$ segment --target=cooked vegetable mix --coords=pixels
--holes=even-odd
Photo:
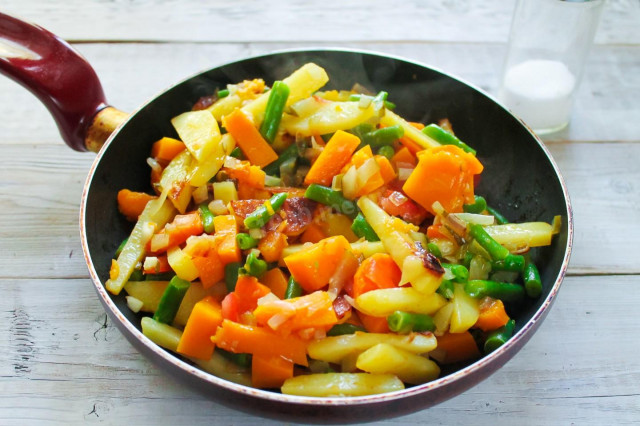
[[[473,190],[483,167],[474,149],[454,135],[449,123],[413,123],[400,116],[384,91],[372,96],[356,85],[353,90],[321,90],[329,78],[323,69],[310,62],[269,88],[258,78],[218,89],[214,104],[181,114],[171,120],[179,139],[165,137],[153,143],[149,160],[153,195],[123,189],[117,196],[119,211],[136,226],[116,251],[105,287],[116,296],[124,288],[129,308],[142,314],[141,327],[147,338],[215,375],[248,386],[307,396],[355,396],[395,391],[437,379],[442,365],[465,365],[505,344],[516,330],[515,317],[523,300],[540,297],[544,287],[530,249],[551,244],[552,236],[559,231],[559,221],[511,224]]]

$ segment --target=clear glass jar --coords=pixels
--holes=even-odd
[[[508,50],[503,70],[498,98],[535,131],[540,134],[551,133],[562,129],[568,124],[574,95],[581,79],[586,59],[594,37],[603,6],[605,0],[518,0],[512,22]]]

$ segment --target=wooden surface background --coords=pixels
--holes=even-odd
[[[568,276],[548,319],[522,351],[489,379],[461,395],[428,410],[379,423],[389,425],[426,424],[638,424],[640,420],[640,266],[638,245],[640,238],[640,5],[637,0],[612,0],[607,3],[568,129],[546,140],[568,184],[575,214],[575,242]],[[222,406],[173,381],[130,346],[108,320],[94,292],[81,252],[78,224],[80,194],[94,156],[70,151],[62,142],[45,108],[16,83],[0,78],[0,292],[0,424],[104,422],[110,424],[218,424],[248,425],[273,423]],[[454,0],[389,2],[375,1],[262,1],[90,0],[4,0],[0,10],[37,23],[69,40],[96,68],[111,104],[130,111],[173,83],[202,70],[242,57],[293,47],[330,46],[354,47],[389,53],[432,64],[495,93],[504,56],[514,1],[488,0],[477,2]]]

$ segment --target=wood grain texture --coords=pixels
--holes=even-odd
[[[213,42],[283,41],[296,40],[305,42],[348,41],[449,41],[476,42],[506,42],[516,0],[485,0],[481,2],[454,0],[405,1],[398,3],[380,0],[326,1],[321,4],[300,0],[265,2],[254,0],[227,1],[221,0],[208,1],[148,0],[136,2],[68,0],[63,5],[45,0],[8,0],[3,3],[3,10],[37,23],[68,40],[131,41],[196,41]],[[636,0],[611,0],[606,6],[596,38],[598,43],[615,44],[640,43],[640,32],[637,25],[640,14],[640,8]]]
[[[201,71],[242,58],[289,48],[302,48],[307,45],[296,43],[200,44],[133,44],[81,44],[76,46],[94,66],[101,79],[109,102],[123,111],[132,111],[171,85]],[[640,140],[640,125],[637,120],[640,110],[640,46],[622,46],[610,47],[600,46],[593,49],[582,84],[578,92],[570,125],[565,131],[551,136],[549,140],[598,141],[619,141]],[[497,93],[502,64],[506,50],[505,45],[457,43],[434,44],[414,43],[331,43],[332,46],[371,50],[399,56],[426,63],[458,76],[490,93]],[[45,109],[31,94],[9,79],[0,79],[0,145],[8,143],[62,143],[54,123]]]
[[[245,415],[208,399],[173,381],[135,350],[107,319],[90,283],[87,279],[50,280],[0,280],[4,295],[0,300],[0,328],[3,337],[0,341],[0,424],[30,424],[54,420],[65,425],[90,421],[123,424],[183,424],[222,424],[249,425],[278,423]],[[551,312],[539,331],[516,357],[487,380],[458,397],[425,411],[378,423],[387,425],[448,424],[454,419],[456,424],[495,425],[497,419],[506,424],[631,424],[640,417],[640,395],[637,384],[640,379],[640,360],[632,355],[636,347],[635,339],[629,338],[640,333],[639,316],[634,313],[625,321],[618,321],[620,312],[635,312],[640,300],[640,292],[630,292],[623,297],[603,297],[602,277],[571,277],[566,280]],[[640,277],[609,277],[606,294],[619,294],[640,285]]]

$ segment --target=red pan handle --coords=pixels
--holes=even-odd
[[[111,132],[126,119],[127,115],[107,105],[101,84],[94,70],[88,62],[66,42],[43,28],[20,20],[0,12],[0,72],[14,80],[32,92],[49,110],[56,122],[63,140],[72,148],[79,151],[98,151]]]

